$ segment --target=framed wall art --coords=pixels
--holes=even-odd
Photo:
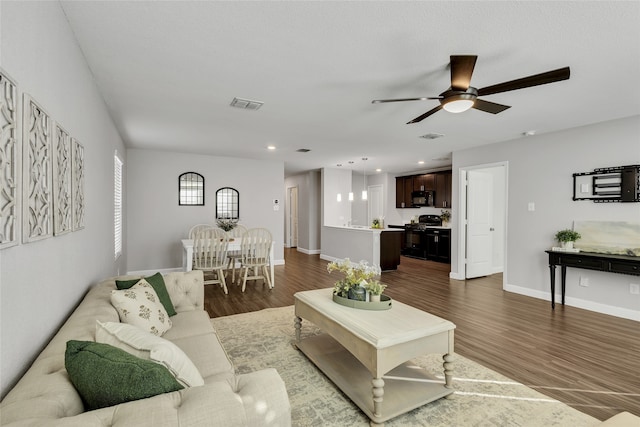
[[[19,169],[19,162],[20,156],[18,132],[19,128],[18,124],[19,112],[18,103],[17,84],[0,68],[0,249],[19,244],[19,202],[20,198],[19,185],[20,180]]]
[[[54,235],[61,235],[72,231],[72,183],[71,178],[72,158],[71,139],[69,135],[59,123],[54,123],[53,140],[54,153],[53,166],[53,205]]]
[[[72,171],[71,175],[72,185],[72,217],[73,231],[79,230],[84,228],[85,203],[84,190],[84,147],[75,138],[71,138],[72,154]]]
[[[24,93],[23,108],[23,196],[22,201],[23,219],[22,223],[23,235],[23,242],[28,243],[53,236],[53,191],[51,118],[40,105],[28,95]]]

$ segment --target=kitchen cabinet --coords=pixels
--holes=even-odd
[[[414,176],[406,176],[404,177],[396,177],[396,208],[413,208],[412,203],[411,194],[413,190],[414,182]]]
[[[426,259],[440,262],[449,263],[451,259],[450,252],[451,245],[450,244],[451,238],[450,229],[428,229],[424,232],[425,246],[425,251]]]
[[[435,185],[436,178],[436,174],[424,174],[420,175],[416,175],[414,178],[414,183],[413,185],[414,191],[432,191],[436,189],[436,183]]]
[[[452,171],[446,171],[444,172],[438,172],[435,176],[435,201],[434,206],[438,208],[452,208]]]

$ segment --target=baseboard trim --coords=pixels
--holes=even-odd
[[[321,253],[321,250],[319,249],[309,249],[298,247],[297,246],[297,251],[308,255],[316,255]]]
[[[321,253],[320,255],[320,259],[321,259],[331,262],[339,260],[338,258],[332,257]]]
[[[622,308],[594,302],[577,298],[565,296],[565,305],[583,309],[617,317],[623,318],[631,320],[640,321],[640,311]],[[542,291],[508,284],[506,284],[503,290],[548,301],[552,300],[549,292]],[[557,294],[555,295],[556,306],[560,305],[561,295]]]
[[[459,280],[465,280],[465,278],[464,274],[461,274],[453,271],[449,273],[449,277],[450,279]]]

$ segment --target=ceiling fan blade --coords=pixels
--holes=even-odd
[[[569,79],[570,75],[570,67],[565,67],[559,69],[534,75],[494,85],[482,88],[478,90],[478,96],[483,96],[536,86]]]
[[[442,99],[442,97],[418,97],[417,98],[413,98],[391,99],[383,99],[373,100],[372,103],[386,103],[394,102],[415,101],[420,101],[427,100]]]
[[[477,58],[475,55],[450,55],[451,88],[455,90],[465,91],[469,88],[472,75]]]
[[[417,117],[410,121],[405,124],[408,124],[417,123],[428,117],[433,114],[442,109],[442,105],[438,105],[438,106]]]
[[[491,102],[482,100],[480,99],[476,99],[472,107],[479,110],[490,113],[495,114],[499,113],[511,107],[509,106]]]

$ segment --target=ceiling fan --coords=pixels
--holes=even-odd
[[[477,55],[450,55],[451,86],[437,97],[425,97],[394,99],[385,99],[373,100],[372,103],[381,103],[428,100],[440,100],[440,105],[415,118],[406,124],[417,123],[442,109],[450,112],[457,113],[473,108],[489,113],[497,114],[511,107],[509,106],[482,100],[477,97],[489,95],[570,79],[570,68],[566,67],[522,78],[485,87],[480,89],[470,86],[470,82],[477,58]]]

